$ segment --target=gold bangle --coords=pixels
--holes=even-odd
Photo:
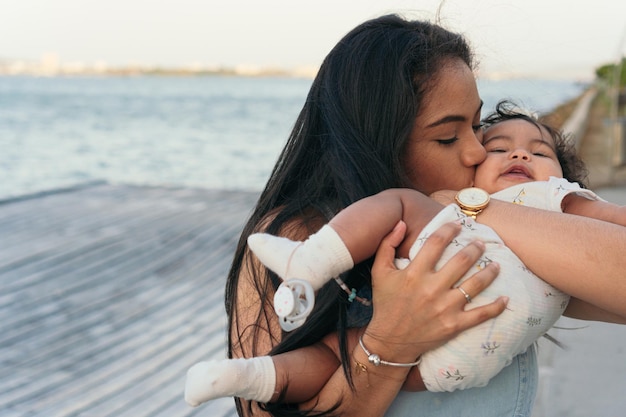
[[[363,335],[359,336],[359,344],[364,352],[368,357],[368,361],[375,366],[384,365],[388,366],[401,367],[411,367],[419,365],[421,361],[421,354],[415,362],[409,363],[398,363],[386,361],[381,359],[379,355],[374,353],[370,353],[364,344],[362,339]]]

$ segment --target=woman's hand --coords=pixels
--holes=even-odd
[[[463,293],[453,286],[475,263],[484,251],[484,243],[477,242],[464,248],[436,272],[435,267],[446,247],[461,230],[460,224],[447,223],[430,236],[415,258],[405,269],[399,270],[394,264],[395,250],[402,240],[406,231],[405,223],[400,223],[382,242],[378,250],[372,271],[372,284],[374,309],[373,316],[364,334],[364,339],[370,351],[377,353],[385,360],[396,362],[410,362],[423,353],[439,346],[463,331],[498,315],[505,309],[507,299],[502,297],[490,304],[465,311],[466,299]],[[463,283],[463,290],[473,298],[495,279],[499,271],[499,266],[492,262],[488,267],[475,274]]]

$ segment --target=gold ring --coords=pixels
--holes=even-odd
[[[472,298],[471,297],[461,286],[457,286],[459,287],[456,287],[464,296],[467,302],[467,303],[471,303]]]

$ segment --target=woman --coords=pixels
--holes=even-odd
[[[480,116],[481,104],[473,75],[471,51],[462,37],[427,22],[408,22],[393,15],[365,22],[344,37],[325,59],[287,144],[240,238],[227,284],[226,305],[229,317],[229,357],[248,357],[282,352],[311,344],[334,332],[339,336],[343,369],[338,369],[315,400],[298,406],[302,410],[328,411],[344,416],[530,415],[536,387],[537,371],[534,348],[519,356],[486,387],[450,393],[398,393],[410,368],[370,365],[368,355],[374,352],[387,362],[408,363],[467,329],[501,313],[505,307],[504,299],[465,313],[465,295],[451,288],[481,254],[481,245],[470,245],[438,272],[433,271],[441,252],[459,230],[457,225],[447,224],[431,237],[415,260],[403,271],[393,266],[394,249],[403,238],[401,229],[383,241],[375,261],[359,264],[343,278],[347,285],[365,293],[372,291],[373,309],[362,311],[357,304],[351,305],[342,289],[331,281],[317,293],[315,310],[303,326],[288,334],[282,334],[270,301],[281,280],[257,263],[246,248],[246,236],[259,230],[301,240],[319,228],[336,212],[361,198],[393,187],[411,187],[427,194],[441,190],[457,190],[471,185],[476,165],[486,157],[481,142]],[[626,261],[611,258],[626,247],[626,239],[618,228],[590,220],[578,219],[581,230],[573,227],[571,218],[494,201],[477,219],[493,227],[530,268],[559,289],[624,316],[626,309],[613,296],[617,290],[626,295],[626,280],[618,281]],[[497,269],[488,267],[465,282],[464,289],[474,297],[496,277]],[[359,345],[348,351],[345,335],[347,326],[364,327],[363,342],[369,353]],[[239,415],[266,416],[256,405],[237,401]],[[604,290],[584,281],[594,272],[608,285]],[[298,410],[277,409],[273,415],[298,415]],[[549,252],[551,247],[559,247],[561,257],[555,260]],[[513,217],[532,218],[532,222],[508,222]]]

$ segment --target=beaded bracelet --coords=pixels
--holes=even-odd
[[[421,354],[415,362],[409,363],[398,363],[386,361],[382,360],[379,355],[374,353],[370,353],[365,346],[362,339],[363,335],[359,336],[359,344],[362,349],[368,357],[368,361],[375,366],[384,365],[388,366],[403,367],[411,367],[419,365],[421,361]]]
[[[355,300],[366,306],[371,306],[371,301],[365,298],[357,296],[357,292],[355,288],[350,289],[341,278],[338,276],[334,278],[337,283],[348,295],[348,302],[352,302]]]

